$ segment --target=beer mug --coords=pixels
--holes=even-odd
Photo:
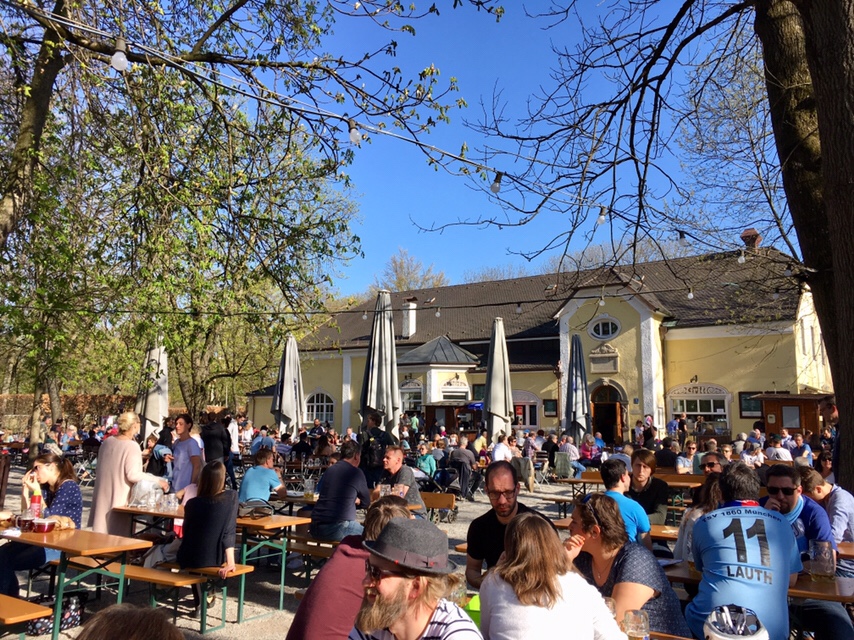
[[[623,624],[623,630],[629,640],[649,640],[649,636],[650,630],[648,614],[642,610],[628,610],[625,614]]]
[[[812,581],[817,582],[830,582],[835,580],[836,566],[835,553],[830,541],[809,540],[809,571]]]

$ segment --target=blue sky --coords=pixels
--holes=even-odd
[[[409,144],[383,136],[373,135],[369,144],[363,143],[348,171],[355,185],[354,193],[360,212],[360,221],[354,225],[354,232],[361,237],[365,257],[343,268],[344,277],[335,281],[340,294],[349,295],[365,291],[401,246],[424,264],[444,273],[452,284],[461,282],[463,274],[483,266],[525,265],[534,273],[541,263],[528,264],[523,258],[509,253],[508,249],[530,249],[536,247],[546,233],[554,233],[546,221],[529,228],[501,230],[458,226],[441,233],[419,231],[416,223],[424,227],[458,220],[501,215],[500,207],[481,192],[475,192],[464,178],[451,176],[428,166],[424,154]],[[452,11],[450,2],[438,4],[442,13],[414,23],[417,35],[391,34],[399,43],[395,64],[413,74],[432,63],[440,69],[444,84],[454,75],[469,108],[452,112],[450,125],[438,125],[424,141],[456,153],[465,141],[472,157],[482,141],[462,122],[479,118],[481,97],[489,103],[494,88],[503,89],[509,114],[523,114],[528,96],[542,86],[550,86],[549,70],[554,60],[550,40],[558,37],[563,45],[569,44],[578,29],[574,23],[564,24],[551,31],[542,30],[543,22],[525,18],[521,5],[506,6],[507,13],[501,21],[467,6]],[[360,52],[370,50],[372,44],[386,41],[389,37],[341,19],[338,24],[333,50]]]

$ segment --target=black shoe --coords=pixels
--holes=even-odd
[[[472,495],[468,496],[464,499],[470,502],[475,502],[475,500],[474,496],[470,496]]]

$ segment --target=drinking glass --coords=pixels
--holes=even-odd
[[[650,631],[648,614],[642,610],[628,610],[625,614],[623,624],[623,629],[629,640],[649,640],[649,635]]]
[[[836,565],[835,554],[830,541],[825,541],[811,540],[809,543],[809,554],[810,558],[809,567],[809,571],[812,581],[817,582],[830,582],[835,580]]]
[[[606,606],[610,612],[612,616],[616,619],[617,615],[616,608],[616,603],[614,599],[609,597],[604,597],[603,599]]]

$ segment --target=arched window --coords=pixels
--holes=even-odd
[[[621,326],[618,320],[609,316],[601,316],[589,325],[588,332],[592,337],[598,340],[607,340],[612,339],[618,335],[621,330]]]
[[[335,424],[334,417],[334,403],[331,397],[324,393],[320,392],[311,395],[307,400],[306,405],[306,422],[312,422],[317,418],[323,423],[327,421],[331,424]]]

